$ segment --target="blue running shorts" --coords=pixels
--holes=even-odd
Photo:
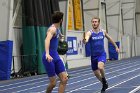
[[[98,68],[98,62],[103,62],[105,65],[106,61],[106,53],[102,53],[101,55],[95,56],[91,56],[91,66],[93,71],[97,70]]]
[[[60,56],[59,59],[57,56],[57,59],[53,59],[52,62],[48,62],[46,59],[45,53],[44,53],[42,58],[45,69],[48,75],[48,77],[52,77],[56,75],[57,75],[62,72],[65,72],[65,68],[63,63],[61,59],[60,60]]]

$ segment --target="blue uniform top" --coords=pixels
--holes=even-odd
[[[91,51],[91,56],[99,56],[104,53],[105,53],[104,44],[104,38],[105,36],[103,31],[101,30],[97,33],[92,30],[90,30],[91,34],[91,38],[90,36],[89,40]]]
[[[58,45],[58,40],[60,32],[60,31],[61,30],[57,29],[55,37],[54,35],[50,41],[50,48],[48,49],[55,51],[57,51]]]
[[[58,52],[57,51],[59,38],[60,30],[58,28],[56,31],[56,35],[52,37],[52,39],[50,41],[49,53],[51,57],[55,60],[58,60],[56,59],[60,58]]]
[[[58,76],[60,72],[61,73],[65,71],[65,68],[63,63],[59,56],[58,51],[57,53],[58,44],[58,40],[60,32],[60,31],[58,28],[56,31],[56,35],[51,38],[50,42],[49,53],[52,58],[53,58],[52,62],[48,62],[48,60],[46,60],[46,53],[45,51],[42,58],[45,69],[48,75],[48,77],[52,77],[56,75],[57,74]]]

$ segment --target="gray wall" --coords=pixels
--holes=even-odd
[[[136,56],[136,41],[137,43],[136,38],[136,33],[135,16],[135,0],[104,0],[106,1],[107,9],[107,19],[108,31],[111,36],[112,36],[115,41],[119,41],[121,43],[120,48],[120,58],[126,58],[134,56]]]
[[[4,41],[8,39],[9,27],[9,21],[10,9],[12,9],[8,6],[10,6],[10,1],[8,0],[0,0],[0,41]]]
[[[83,9],[84,15],[84,19],[85,25],[84,23],[85,29],[85,31],[87,31],[92,28],[91,24],[91,20],[93,16],[99,16],[99,0],[83,0]]]
[[[21,9],[22,11],[21,7],[16,9],[18,2],[16,2],[20,0],[0,0],[0,13],[1,11],[0,18],[0,41],[12,40],[13,42],[13,56],[17,56],[17,55],[19,56],[20,54],[20,48],[22,41],[22,37],[21,33],[22,29],[21,30],[22,26],[22,18],[21,14],[22,16],[21,12],[22,13]],[[20,68],[20,57],[16,57],[15,58],[15,71],[17,72]],[[19,12],[15,11],[16,10],[18,10],[19,8]],[[17,15],[16,13],[17,12]],[[15,16],[14,14],[15,13]],[[13,70],[13,67],[12,68]]]
[[[140,0],[136,0],[136,22],[137,32],[137,36],[140,36],[140,25],[139,27],[140,21]]]
[[[137,51],[137,55],[140,55],[140,48],[139,50],[140,46],[140,0],[136,0],[136,28],[137,32],[136,36],[137,35],[136,42],[136,46],[137,48],[136,47]]]

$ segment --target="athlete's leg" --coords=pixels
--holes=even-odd
[[[59,87],[58,92],[59,93],[64,93],[67,82],[68,79],[66,70],[63,63],[61,59],[58,59],[55,65],[56,69],[56,73],[60,79]]]
[[[101,82],[103,86],[102,85],[102,90],[100,91],[105,91],[108,87],[107,81],[106,81],[105,77],[104,68],[104,64],[106,61],[106,57],[104,56],[99,57],[101,56],[97,57],[92,57],[91,60],[91,66],[94,73],[98,80],[101,81]],[[102,61],[104,62],[101,62]]]
[[[94,71],[93,71],[95,76],[96,76],[98,80],[102,82],[102,78],[99,70],[98,69]]]
[[[60,79],[59,87],[58,92],[59,93],[64,93],[66,85],[68,80],[67,73],[66,72],[62,72],[58,75]]]
[[[100,71],[100,75],[101,73],[102,78],[105,78],[105,72],[104,68],[106,61],[106,53],[103,53],[102,55],[98,57],[98,68]]]
[[[62,60],[63,63],[65,67],[65,71],[66,69],[66,55],[59,55],[61,60]],[[66,70],[67,77],[68,76],[69,76],[67,72]]]
[[[45,55],[43,57],[43,63],[46,71],[49,78],[50,83],[49,84],[47,88],[46,93],[51,93],[56,84],[56,76],[55,78],[56,75],[55,70],[55,66],[54,61],[50,62],[47,61]]]
[[[54,75],[53,77],[49,77],[49,80],[50,82],[47,88],[46,93],[51,93],[53,89],[56,85],[56,77]]]
[[[98,68],[98,59],[97,61],[98,57],[91,57],[91,67],[94,74],[97,78],[98,80],[102,82],[102,77],[99,69]]]
[[[98,62],[97,58],[99,57],[92,57],[91,60],[91,66],[95,76],[96,76],[98,80],[102,82],[102,79],[100,71],[98,68]]]
[[[98,62],[98,68],[100,72],[102,78],[106,77],[105,76],[104,66],[104,62],[100,62],[102,61]]]
[[[102,86],[102,91],[101,89],[102,92],[106,90],[108,88],[108,84],[105,77],[105,73],[104,66],[104,62],[100,62],[102,61],[98,62],[98,68],[100,72],[101,76]]]

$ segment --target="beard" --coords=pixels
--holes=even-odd
[[[98,29],[98,26],[93,26],[94,29]]]
[[[62,27],[62,21],[60,24],[60,27]]]
[[[99,25],[100,24],[94,24],[92,25],[94,29],[98,29]]]

